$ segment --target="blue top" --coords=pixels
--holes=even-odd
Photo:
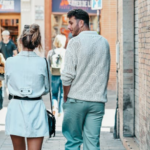
[[[49,86],[47,69],[46,62],[43,58],[39,57],[35,52],[21,51],[17,56],[13,57],[7,59],[6,64],[5,71],[5,75],[6,79],[5,80],[10,94],[13,95],[21,97],[26,97],[26,96],[30,98],[37,97],[47,94],[49,91]],[[43,99],[38,100],[34,100],[30,101],[26,100],[21,100],[11,99],[11,100],[8,106],[6,118],[6,122],[5,131],[7,135],[15,135],[25,137],[40,137],[47,136],[49,135],[48,120],[45,106],[42,100]]]
[[[17,56],[13,57],[7,59],[5,69],[5,80],[7,85],[8,85],[9,94],[21,97],[26,97],[26,96],[30,98],[38,97],[47,94],[49,91],[49,86],[47,68],[45,59],[38,56],[35,52],[21,51]]]

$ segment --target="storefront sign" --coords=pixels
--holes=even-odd
[[[21,6],[20,5],[20,0],[0,0],[0,13],[2,13],[15,12],[20,13]]]
[[[91,10],[91,0],[52,0],[52,12],[57,13],[66,13],[71,10],[74,9],[82,9],[86,11],[91,14],[96,14],[96,10]]]
[[[98,10],[102,9],[102,0],[90,0],[92,1],[91,8],[92,6],[92,10]]]

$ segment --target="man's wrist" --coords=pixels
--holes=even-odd
[[[67,100],[67,96],[64,96],[64,102],[68,101]]]
[[[64,94],[64,102],[68,101],[67,100],[67,97],[69,93],[70,89],[70,86],[63,86]]]

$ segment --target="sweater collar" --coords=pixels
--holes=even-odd
[[[34,57],[38,57],[38,55],[33,51],[22,51],[18,54],[21,56],[28,56],[31,57],[29,56]]]
[[[99,34],[95,31],[83,31],[78,35],[87,34],[92,34],[96,35]]]

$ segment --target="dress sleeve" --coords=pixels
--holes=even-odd
[[[4,82],[6,86],[8,82],[8,74],[7,76],[8,72],[8,59],[5,64],[5,79]]]
[[[48,93],[49,93],[50,89],[51,89],[50,86],[51,85],[50,82],[51,84],[50,73],[51,75],[50,71],[49,67],[50,69],[49,65],[49,63],[47,68],[46,60],[45,58],[45,92],[42,94],[45,95]],[[48,75],[49,75],[49,76],[48,77]]]

